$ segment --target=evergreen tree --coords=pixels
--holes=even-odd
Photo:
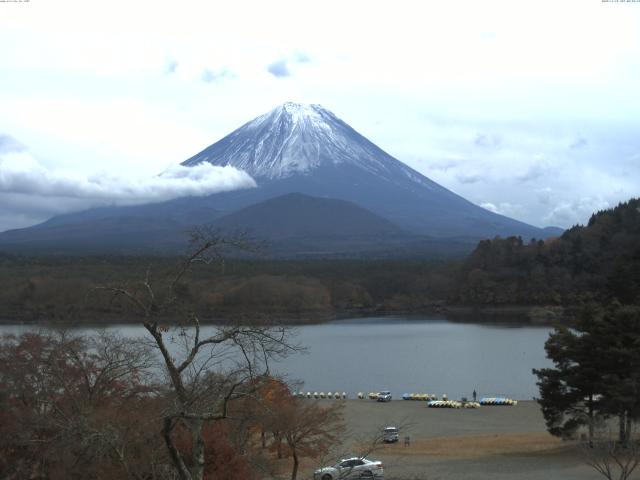
[[[599,339],[606,348],[601,351],[603,396],[602,403],[603,410],[608,414],[619,418],[619,441],[626,443],[629,439],[632,423],[640,417],[640,307],[622,306],[617,304],[591,320],[593,324],[593,336]]]
[[[572,437],[581,426],[587,426],[589,431],[589,441],[592,441],[596,419],[601,409],[600,401],[602,389],[599,361],[596,354],[598,348],[597,341],[590,335],[561,326],[551,333],[545,345],[547,356],[554,362],[555,368],[534,369],[534,374],[538,376],[540,396],[537,402],[541,405],[548,431],[552,434],[564,438]]]
[[[549,432],[556,436],[567,437],[572,436],[578,428],[585,425],[589,427],[589,440],[592,441],[594,424],[600,418],[615,416],[619,417],[619,441],[625,443],[628,439],[632,422],[640,418],[640,307],[623,307],[616,303],[603,310],[593,308],[584,311],[572,329],[556,328],[545,344],[546,355],[554,362],[555,368],[534,369],[540,390],[540,403]]]

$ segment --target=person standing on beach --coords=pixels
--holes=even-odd
[[[477,394],[475,389],[474,388],[472,395],[474,403],[475,401],[476,403]]]

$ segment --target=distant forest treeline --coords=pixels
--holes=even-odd
[[[541,241],[524,242],[516,237],[481,241],[471,255],[463,261],[389,260],[339,260],[285,261],[228,259],[224,264],[201,266],[195,269],[190,282],[182,286],[181,293],[197,305],[203,319],[305,321],[322,319],[333,314],[414,312],[453,306],[481,307],[520,306],[575,306],[594,301],[603,302],[615,298],[625,304],[640,304],[640,200],[635,199],[608,210],[593,214],[587,226],[575,226],[558,238]],[[0,254],[0,320],[34,320],[108,322],[128,320],[126,310],[117,308],[103,295],[92,295],[91,290],[99,285],[133,283],[144,279],[148,271],[152,282],[161,282],[177,262],[175,258],[21,256]]]
[[[442,303],[452,288],[452,271],[458,265],[423,261],[340,260],[282,261],[228,259],[222,264],[195,267],[188,284],[183,285],[179,292],[196,305],[203,319],[262,320],[266,317],[283,320],[316,321],[334,314],[379,310],[387,311],[418,310]],[[100,322],[127,321],[126,310],[115,308],[108,296],[92,294],[92,289],[101,285],[132,284],[145,278],[149,270],[151,282],[162,282],[178,262],[175,258],[118,257],[30,257],[1,255],[0,260],[0,320],[88,320]]]
[[[619,205],[613,209],[597,212],[590,219],[587,226],[577,226],[565,231],[560,238],[550,239],[545,242],[533,240],[526,244],[519,238],[514,237],[482,241],[464,263],[459,273],[451,300],[465,304],[530,304],[575,305],[591,302],[606,302],[615,299],[626,304],[640,304],[640,200],[635,199]]]

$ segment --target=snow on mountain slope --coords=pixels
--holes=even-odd
[[[230,165],[247,172],[256,180],[258,187],[251,192],[233,192],[217,195],[218,208],[230,211],[286,193],[299,192],[314,196],[348,200],[387,218],[412,232],[441,237],[487,237],[511,235],[544,237],[540,229],[483,209],[429,179],[382,150],[328,110],[319,105],[307,105],[288,102],[247,123],[183,163],[187,167],[206,162],[220,166]]]
[[[219,141],[183,163],[186,166],[193,166],[205,161],[220,166],[230,165],[246,171],[257,180],[268,180],[283,179],[296,174],[310,175],[314,170],[323,166],[346,164],[356,167],[389,181],[403,182],[407,180],[426,188],[446,190],[394,158],[368,140],[328,110],[317,104],[310,105],[288,102],[247,123]]]

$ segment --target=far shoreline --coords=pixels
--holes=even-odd
[[[215,316],[203,316],[200,320],[201,325],[219,325],[244,324],[249,325],[298,326],[310,325],[362,318],[379,317],[404,317],[408,320],[423,320],[427,319],[442,320],[459,323],[482,324],[508,324],[530,326],[551,326],[568,323],[567,312],[576,307],[528,305],[439,305],[413,309],[392,309],[381,307],[342,310],[330,312],[323,311],[291,312],[257,312],[247,311],[223,312]],[[50,319],[40,315],[10,316],[0,317],[0,325],[34,325],[46,327],[96,327],[118,325],[131,325],[141,323],[141,319],[131,315],[103,315],[98,319],[89,313],[94,319],[90,321],[84,321],[76,318],[59,317]],[[177,317],[159,317],[158,322],[174,326],[181,324],[181,318]]]

